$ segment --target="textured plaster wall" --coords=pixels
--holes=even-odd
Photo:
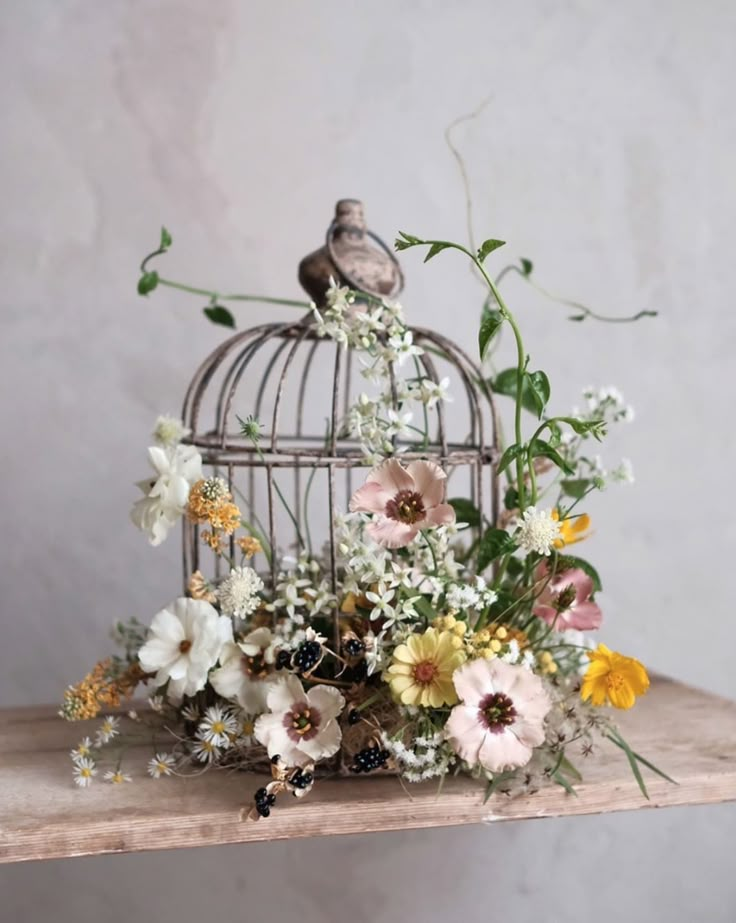
[[[730,496],[736,327],[730,268],[736,251],[733,92],[735,78],[736,6],[727,0],[460,2],[257,2],[6,0],[0,12],[0,250],[3,308],[0,374],[2,485],[0,704],[50,701],[106,649],[108,625],[116,617],[150,617],[178,586],[178,542],[153,551],[126,521],[133,481],[143,475],[146,438],[156,412],[177,409],[193,366],[222,336],[199,319],[198,303],[160,291],[146,303],[134,294],[137,263],[164,221],[176,237],[166,272],[202,284],[298,297],[295,263],[320,241],[336,197],[363,197],[371,224],[388,238],[400,227],[419,234],[464,236],[463,192],[441,134],[449,122],[492,93],[485,115],[456,135],[468,162],[479,234],[504,238],[508,257],[532,257],[541,283],[613,313],[655,307],[662,316],[635,326],[569,325],[562,312],[517,282],[507,293],[527,328],[530,352],[544,355],[553,379],[555,408],[567,409],[585,383],[617,384],[637,408],[637,419],[607,451],[634,459],[638,483],[599,498],[589,554],[604,564],[607,639],[656,668],[725,695],[734,695],[731,572],[736,532]],[[568,921],[731,921],[736,914],[732,853],[736,814],[731,806],[610,817],[65,862],[3,869],[0,918],[11,923],[200,919],[397,921],[451,918]],[[408,314],[473,347],[481,293],[459,261],[441,257],[425,268],[412,255],[405,260]],[[244,307],[237,312],[242,326],[263,318],[264,310]]]

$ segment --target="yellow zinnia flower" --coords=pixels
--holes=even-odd
[[[553,509],[551,515],[554,520],[560,522],[560,533],[558,538],[554,542],[554,547],[558,549],[568,545],[582,541],[589,537],[589,530],[591,522],[590,517],[586,514],[582,514],[577,517],[560,521],[558,509]]]
[[[637,696],[641,696],[648,690],[650,682],[645,668],[638,660],[610,650],[605,644],[599,644],[596,650],[588,652],[590,664],[582,682],[581,696],[584,701],[590,700],[594,706],[599,706],[608,703],[617,708],[628,709],[634,705]]]
[[[465,661],[465,654],[453,645],[454,634],[449,631],[438,631],[430,627],[422,634],[411,635],[406,642],[396,647],[385,677],[394,695],[402,704],[427,707],[437,707],[455,704],[458,700],[452,680],[453,672]]]

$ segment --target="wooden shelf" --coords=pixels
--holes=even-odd
[[[303,801],[283,796],[269,819],[257,822],[239,821],[239,808],[251,798],[260,776],[214,770],[198,777],[151,780],[144,774],[150,747],[126,754],[126,768],[135,776],[134,783],[114,787],[99,780],[86,791],[73,786],[68,752],[85,733],[84,724],[68,725],[55,716],[53,708],[31,708],[0,711],[0,862],[6,862],[236,843],[333,834],[348,834],[632,810],[648,807],[717,803],[736,800],[736,704],[665,679],[656,679],[649,694],[631,712],[620,714],[620,728],[632,747],[680,782],[675,786],[645,771],[651,801],[642,798],[623,754],[612,745],[602,744],[594,755],[581,762],[585,777],[574,798],[554,784],[531,797],[514,799],[496,795],[484,805],[482,785],[468,778],[448,778],[439,797],[435,782],[409,788],[408,796],[395,777],[321,780]]]

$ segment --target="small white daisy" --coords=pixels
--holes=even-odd
[[[104,780],[114,784],[120,784],[132,781],[131,777],[127,774],[124,773],[119,769],[115,771],[108,771],[103,775]]]
[[[107,716],[98,730],[96,736],[96,743],[98,746],[107,743],[119,734],[118,726],[120,721],[119,717]]]
[[[148,698],[148,705],[154,712],[159,713],[163,711],[165,703],[163,696],[159,695],[155,695]]]
[[[77,759],[73,768],[74,782],[80,787],[88,787],[92,782],[93,777],[97,774],[98,771],[93,760],[86,757],[81,757]]]
[[[220,748],[210,741],[203,738],[199,738],[193,748],[192,751],[193,756],[200,762],[208,764],[215,762],[220,754]]]
[[[546,556],[550,554],[556,540],[560,535],[560,523],[552,517],[550,510],[539,510],[531,505],[525,511],[519,525],[516,537],[520,546],[527,551],[534,552]]]
[[[237,721],[230,710],[222,708],[219,704],[206,709],[205,713],[199,724],[198,731],[198,736],[218,747],[229,747],[232,735],[236,734],[238,729]]]
[[[127,715],[130,720],[137,721],[139,720],[139,716],[136,710],[128,710]]]
[[[80,742],[77,747],[70,752],[71,759],[76,762],[81,759],[90,757],[92,752],[92,743],[89,737],[84,737]]]
[[[176,762],[173,756],[164,752],[156,754],[148,763],[148,772],[153,778],[157,779],[163,776],[171,775],[175,767]]]
[[[200,717],[200,712],[197,707],[190,703],[182,708],[181,713],[182,718],[186,721],[195,723],[199,721]]]

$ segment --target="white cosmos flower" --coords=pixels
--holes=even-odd
[[[273,671],[276,655],[275,639],[270,629],[266,627],[261,627],[252,631],[241,641],[237,643],[230,641],[224,646],[221,655],[221,666],[210,675],[210,683],[219,695],[231,701],[236,701],[246,712],[261,714],[266,708],[266,701],[268,690],[276,678]]]
[[[336,688],[324,685],[315,685],[307,693],[296,676],[290,674],[270,687],[267,698],[267,705],[272,713],[259,716],[255,726],[255,738],[267,748],[270,758],[279,755],[286,764],[302,766],[331,756],[338,751],[341,740],[341,729],[336,719],[345,705],[345,699]]]
[[[220,615],[208,602],[181,597],[154,616],[149,632],[148,639],[139,652],[139,659],[142,669],[148,673],[156,673],[155,684],[162,687],[168,680],[167,698],[178,705],[184,696],[191,696],[205,687],[209,670],[215,665],[219,658],[224,645],[232,640],[232,624],[230,618]]]
[[[138,528],[147,533],[151,544],[155,546],[160,544],[183,513],[189,496],[190,487],[202,477],[202,458],[193,446],[177,445],[171,448],[153,446],[148,449],[149,460],[156,473],[156,478],[138,482],[138,486],[145,496],[135,503],[131,511],[131,519]]]

